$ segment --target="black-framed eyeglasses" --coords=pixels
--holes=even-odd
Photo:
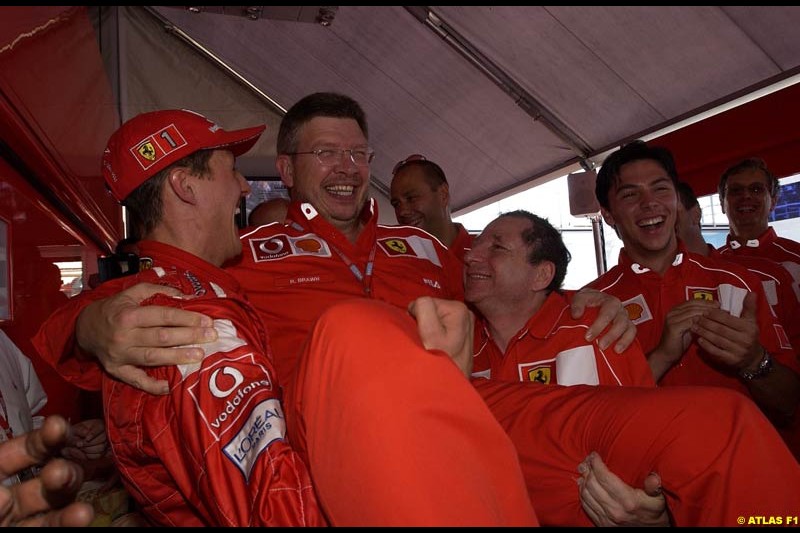
[[[412,162],[417,161],[427,161],[427,159],[424,155],[418,154],[412,154],[403,160],[398,162],[394,167],[392,171],[392,177],[402,168],[406,165]]]
[[[758,183],[752,183],[747,186],[742,186],[736,185],[727,187],[726,194],[732,197],[739,197],[744,195],[746,190],[752,196],[762,196],[767,192],[767,188],[764,184]]]
[[[327,166],[333,166],[341,162],[344,153],[349,153],[350,160],[357,166],[366,166],[370,164],[374,158],[375,154],[374,150],[367,148],[339,149],[326,148],[311,151],[289,152],[286,155],[308,155],[312,154],[316,156],[320,164]]]

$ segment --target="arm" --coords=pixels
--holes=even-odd
[[[0,525],[51,526],[72,526],[77,527],[89,525],[94,515],[92,508],[88,504],[73,502],[83,478],[82,470],[76,464],[60,459],[52,459],[66,440],[69,429],[67,422],[59,416],[53,416],[46,419],[42,427],[8,441],[0,443],[0,476],[4,479],[36,464],[47,462],[37,477],[10,487],[0,487]]]
[[[139,305],[155,294],[164,294],[175,297],[182,296],[178,289],[154,284],[137,284],[109,297],[109,290],[114,290],[114,285],[104,284],[86,297],[61,308],[46,321],[34,339],[34,344],[41,355],[70,381],[90,389],[98,390],[100,377],[98,363],[108,372],[119,380],[151,393],[165,394],[166,383],[153,380],[141,367],[192,362],[203,358],[203,349],[196,347],[173,349],[167,347],[213,341],[216,334],[209,326],[211,320],[203,315],[169,307]]]
[[[670,520],[662,491],[660,475],[651,472],[645,479],[643,489],[636,489],[628,485],[608,469],[597,453],[593,452],[577,467],[582,476],[577,479],[582,507],[595,525],[600,527],[617,526],[670,526]]]
[[[571,314],[573,319],[577,319],[582,316],[586,307],[600,307],[598,317],[590,327],[585,337],[587,341],[592,341],[605,331],[599,342],[600,348],[604,349],[615,343],[614,348],[615,353],[621,353],[632,343],[636,336],[636,328],[628,317],[627,312],[622,306],[620,300],[614,297],[597,290],[588,288],[583,288],[571,297]]]
[[[409,303],[409,312],[417,320],[418,330],[424,346],[427,350],[441,350],[448,354],[469,380],[471,376],[473,363],[474,316],[461,301],[445,300],[428,297],[421,297]]]
[[[225,526],[244,525],[324,525],[306,465],[287,438],[281,390],[261,335],[263,330],[236,303],[227,300],[210,309],[207,299],[204,307],[193,307],[213,314],[219,335],[200,364],[162,367],[149,370],[156,377],[170,382],[168,395],[152,396],[107,378],[105,386],[109,437],[117,460],[126,466],[127,475],[133,476],[132,493],[139,502],[151,502],[142,509],[146,515],[160,512],[158,493],[177,491],[190,496],[186,503],[205,523]],[[135,482],[137,473],[155,481],[155,485]],[[133,420],[130,406],[134,404],[142,406]],[[161,473],[150,476],[151,467]]]
[[[694,326],[694,331],[698,336],[698,343],[718,364],[723,365],[740,374],[744,371],[755,371],[768,350],[774,358],[782,351],[776,343],[767,350],[764,345],[768,342],[761,339],[766,335],[774,334],[769,319],[759,318],[756,302],[760,300],[766,307],[766,299],[759,298],[760,294],[750,292],[744,299],[741,317],[737,317],[724,310],[716,310],[709,313]],[[756,379],[744,381],[754,400],[774,417],[776,423],[782,423],[786,419],[791,418],[800,400],[800,379],[795,371],[778,361],[773,361],[772,371]],[[791,353],[785,362],[793,361]]]

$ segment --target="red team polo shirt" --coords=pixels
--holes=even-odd
[[[562,294],[552,292],[540,308],[511,340],[504,354],[491,337],[486,322],[476,325],[475,352],[473,376],[508,381],[531,381],[546,384],[573,385],[581,384],[599,385],[655,386],[653,375],[637,340],[622,354],[600,349],[596,342],[587,343],[584,339],[585,333],[597,315],[597,308],[588,308],[584,316],[576,320],[571,317],[569,303]]]
[[[793,288],[798,301],[800,301],[800,243],[776,235],[774,228],[770,228],[756,239],[752,239],[743,243],[728,236],[727,245],[720,248],[719,252],[725,257],[730,256],[755,256],[771,260],[782,265],[792,276],[794,280]]]
[[[439,241],[422,230],[407,226],[379,226],[376,202],[372,199],[361,214],[364,227],[355,244],[351,242],[318,213],[310,203],[291,203],[285,224],[276,223],[260,227],[242,236],[243,249],[240,261],[230,266],[229,271],[239,282],[268,327],[275,332],[270,339],[279,378],[285,382],[316,319],[329,307],[348,298],[367,297],[385,301],[405,309],[411,301],[421,296],[463,300],[463,266]],[[352,332],[361,335],[374,335],[378,346],[381,341],[381,331]]]

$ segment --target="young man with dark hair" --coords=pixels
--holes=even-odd
[[[648,361],[658,385],[714,385],[733,389],[748,395],[780,426],[790,425],[800,398],[800,366],[790,346],[785,346],[779,334],[782,329],[771,313],[760,282],[740,266],[690,253],[676,237],[677,196],[676,191],[677,175],[672,157],[666,149],[635,141],[612,153],[605,161],[597,177],[596,192],[605,221],[614,227],[624,244],[618,265],[589,285],[622,299],[637,327],[639,340],[648,356]]]

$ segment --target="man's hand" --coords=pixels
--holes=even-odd
[[[693,338],[692,330],[703,316],[718,308],[718,303],[713,301],[697,300],[689,300],[673,307],[667,314],[659,345],[647,355],[654,378],[657,383],[669,369],[682,358]]]
[[[91,506],[85,503],[73,502],[82,482],[83,472],[79,466],[63,459],[52,459],[66,442],[70,425],[60,416],[51,416],[46,419],[42,427],[8,441],[0,443],[0,478],[4,479],[34,465],[48,461],[37,477],[9,487],[0,487],[0,526],[64,526],[81,527],[89,525],[94,516]]]
[[[92,303],[82,311],[76,324],[76,339],[81,348],[97,357],[100,363],[109,374],[132,386],[152,394],[166,394],[168,390],[167,382],[153,379],[141,367],[194,363],[203,359],[204,352],[200,347],[184,348],[172,348],[176,346],[212,342],[218,337],[211,318],[198,313],[162,306],[139,306],[141,302],[158,293],[176,297],[184,297],[177,289],[159,285],[142,283],[133,286],[111,297]]]
[[[462,302],[428,297],[420,297],[409,304],[409,313],[416,319],[420,336],[426,349],[430,350],[435,349],[448,353],[455,363],[469,380],[473,368],[474,316]]]
[[[712,357],[718,362],[736,371],[756,367],[764,355],[764,350],[759,341],[759,330],[757,322],[756,305],[756,293],[748,293],[744,300],[741,316],[737,317],[721,309],[716,309],[708,313],[694,325],[693,331],[698,335],[698,344]]]
[[[64,448],[61,452],[62,457],[73,460],[80,463],[100,459],[106,456],[108,449],[108,442],[105,430],[105,425],[102,419],[90,419],[72,425],[70,435]]]
[[[577,479],[582,507],[596,526],[669,526],[670,522],[665,499],[662,493],[660,476],[653,472],[644,480],[644,489],[635,489],[624,482],[607,468],[596,452],[592,452],[577,469],[582,475]]]
[[[588,330],[585,337],[586,341],[592,341],[608,328],[608,329],[599,342],[600,349],[604,349],[615,343],[614,351],[621,354],[634,340],[636,336],[636,327],[630,320],[626,311],[618,299],[603,292],[588,288],[584,288],[574,294],[571,304],[571,316],[575,319],[582,317],[586,307],[600,307],[597,318]]]

